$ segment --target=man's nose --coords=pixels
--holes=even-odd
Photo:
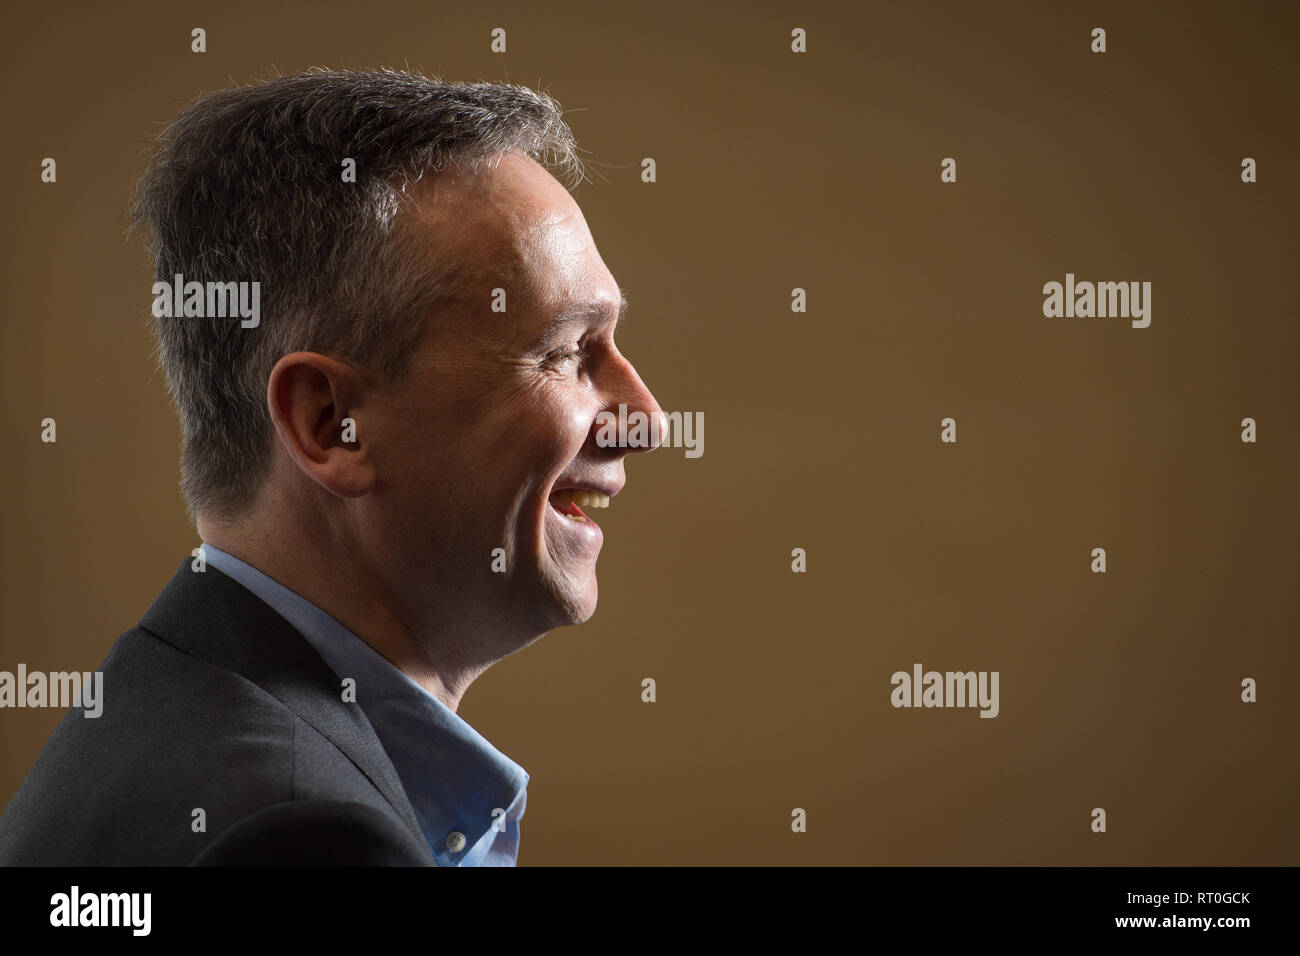
[[[625,406],[629,434],[633,431],[636,420],[634,413],[640,413],[647,423],[648,441],[644,443],[624,440],[620,450],[624,452],[642,452],[653,450],[666,440],[667,422],[657,401],[640,377],[632,363],[620,354],[611,370],[611,383],[607,394],[608,408],[612,414],[619,415],[619,405]],[[623,440],[628,436],[619,436]]]

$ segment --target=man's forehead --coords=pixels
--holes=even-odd
[[[459,166],[423,178],[410,190],[412,222],[444,267],[454,267],[465,276],[493,280],[494,286],[524,279],[539,266],[549,271],[557,264],[577,264],[593,243],[580,209],[567,190],[534,160],[513,154],[485,163],[474,173]]]
[[[534,160],[511,155],[474,173],[457,167],[423,180],[412,190],[413,216],[421,240],[429,244],[429,254],[461,275],[459,302],[466,317],[481,315],[500,289],[505,296],[505,311],[520,320],[508,324],[513,332],[531,338],[548,336],[567,326],[592,325],[621,319],[627,308],[627,298],[601,261],[581,211],[567,190]]]
[[[408,190],[416,205],[415,216],[428,221],[449,220],[454,224],[475,223],[478,232],[507,234],[536,227],[544,222],[582,216],[573,197],[545,168],[529,157],[513,153],[482,160],[475,169],[459,163],[439,172],[426,174]]]

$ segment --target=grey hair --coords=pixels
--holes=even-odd
[[[367,367],[386,380],[403,375],[429,315],[461,292],[466,277],[408,236],[401,213],[411,185],[452,165],[471,169],[506,152],[519,151],[547,166],[573,189],[586,175],[559,105],[547,94],[512,84],[446,82],[406,71],[312,71],[203,95],[160,134],[151,160],[137,183],[130,222],[145,231],[158,281],[260,281],[260,325],[248,328],[228,319],[157,318],[157,356],[179,415],[182,433],[181,488],[190,514],[232,519],[249,510],[270,468],[273,432],[265,397],[270,370],[283,355],[300,350],[335,355]],[[345,158],[355,159],[356,183],[342,181]]]

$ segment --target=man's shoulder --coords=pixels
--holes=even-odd
[[[421,866],[432,865],[432,859],[419,852],[408,831],[394,815],[366,802],[335,800],[300,800],[267,806],[226,829],[191,862],[196,866]]]
[[[382,858],[393,857],[392,847],[412,843],[410,828],[353,757],[375,757],[377,745],[359,732],[361,716],[344,712],[333,674],[316,658],[301,638],[297,647],[239,596],[221,612],[243,622],[246,631],[187,625],[177,614],[191,606],[181,603],[163,621],[168,634],[155,633],[150,616],[116,640],[101,666],[102,696],[97,717],[73,707],[56,728],[0,821],[0,865],[182,865],[192,862],[249,862],[258,852],[274,863],[311,853],[311,842],[349,827]],[[334,840],[345,857],[350,844]],[[213,610],[194,605],[201,615]],[[370,862],[366,852],[356,862]]]

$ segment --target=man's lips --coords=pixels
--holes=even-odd
[[[595,492],[605,497],[612,498],[618,495],[625,483],[622,478],[612,481],[606,481],[594,476],[569,478],[563,477],[556,480],[551,489],[550,495],[563,491],[578,491]]]
[[[552,492],[549,500],[552,507],[568,519],[595,523],[580,507],[579,502],[591,508],[608,507],[609,497],[596,492],[583,489],[566,489]]]
[[[621,489],[622,483],[608,485],[565,483],[557,482],[549,497],[550,505],[568,520],[595,525],[594,521],[583,511],[583,507],[591,509],[608,508],[611,500]]]

